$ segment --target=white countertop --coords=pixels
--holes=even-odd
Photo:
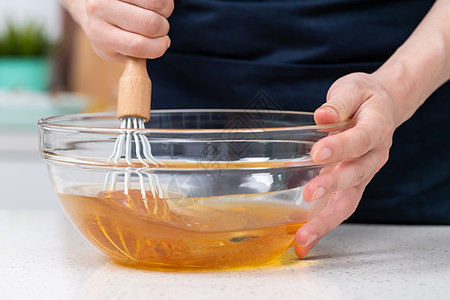
[[[450,226],[404,226],[342,225],[330,233],[319,243],[306,260],[297,260],[291,250],[278,260],[268,265],[247,270],[175,273],[137,270],[117,265],[111,262],[80,236],[61,212],[54,210],[32,210],[28,211],[0,209],[0,299],[272,299],[450,299]]]

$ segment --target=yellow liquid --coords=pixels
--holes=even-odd
[[[130,190],[128,197],[121,191],[102,191],[95,197],[62,194],[57,195],[71,220],[86,238],[104,253],[117,262],[137,267],[155,269],[203,269],[232,268],[246,266],[254,266],[271,260],[281,255],[293,245],[295,233],[307,221],[308,213],[296,206],[270,202],[253,202],[246,200],[250,196],[225,196],[195,199],[183,202],[192,205],[182,206],[169,199],[154,199],[148,192],[145,201],[138,190]]]

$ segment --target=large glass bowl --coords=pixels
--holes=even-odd
[[[45,118],[39,122],[41,156],[47,164],[52,185],[68,217],[76,227],[94,246],[117,262],[134,266],[161,269],[229,268],[256,265],[278,257],[293,245],[295,233],[302,225],[318,214],[327,203],[327,198],[308,203],[303,200],[302,187],[328,165],[315,164],[310,157],[310,151],[314,143],[325,136],[345,130],[348,123],[315,126],[312,113],[284,111],[228,110],[154,110],[145,129],[119,129],[120,123],[113,114],[84,114]],[[122,158],[117,163],[108,161],[118,137],[126,133],[137,134],[149,140],[153,156],[164,164],[145,166],[134,157],[131,166]],[[148,195],[145,200],[139,191],[142,185],[148,190],[156,175],[163,193],[162,197]],[[113,190],[105,181],[115,176],[116,185]],[[131,180],[131,187],[125,196],[124,180]],[[132,150],[138,145],[132,144]]]

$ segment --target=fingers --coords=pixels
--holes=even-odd
[[[380,147],[389,148],[392,142],[393,127],[385,127],[386,125],[376,121],[373,123],[369,120],[359,122],[355,127],[338,134],[329,136],[315,143],[311,150],[311,157],[315,162],[324,163],[332,163],[341,161],[345,159],[361,157],[376,147]]]
[[[128,0],[124,1],[116,0],[86,0],[85,5],[86,19],[82,25],[89,38],[94,49],[98,55],[107,60],[120,61],[124,61],[126,56],[131,56],[145,58],[156,58],[162,56],[170,45],[170,40],[168,34],[170,26],[167,17],[173,12],[173,0]]]
[[[125,56],[130,56],[144,58],[156,58],[162,56],[170,45],[170,40],[168,36],[165,36],[157,38],[148,38],[138,34],[126,32],[112,25],[104,25],[109,27],[101,40],[92,40],[95,41],[94,49],[98,55],[108,60],[120,61],[124,61]],[[120,44],[115,42],[116,39],[121,40]]]
[[[361,157],[376,147],[381,148],[390,148],[392,141],[392,137],[394,130],[393,120],[389,118],[390,114],[383,109],[380,109],[380,106],[387,105],[377,101],[377,99],[371,99],[364,103],[363,107],[361,108],[362,112],[357,112],[354,117],[353,121],[355,125],[351,128],[341,133],[326,137],[315,143],[311,150],[311,157],[315,162],[324,163],[332,163],[341,161],[345,159]]]
[[[317,163],[336,163],[326,171],[319,174],[304,187],[303,194],[305,201],[325,201],[331,198],[328,204],[316,217],[299,229],[296,235],[296,252],[299,257],[305,257],[313,246],[328,232],[345,220],[355,211],[366,185],[387,161],[394,131],[396,127],[394,120],[395,115],[393,99],[380,81],[371,75],[362,73],[353,73],[336,81],[329,90],[326,103],[316,110],[314,116],[317,124],[325,124],[339,122],[351,118],[353,127],[337,134],[332,134],[316,142],[311,150],[311,158]]]
[[[327,96],[327,102],[320,107],[315,112],[314,117],[317,124],[329,124],[343,121],[351,117],[357,110],[361,104],[361,101],[364,101],[372,95],[366,87],[368,83],[366,78],[367,74],[361,73],[353,73],[339,79],[335,82],[333,84],[328,91]]]
[[[327,206],[314,218],[299,229],[296,234],[296,244],[295,249],[296,255],[300,258],[305,258],[309,252],[318,242],[323,236],[336,227],[353,214],[358,204],[367,182],[361,184],[361,185],[337,192],[331,198]]]
[[[148,37],[159,37],[167,35],[169,31],[169,23],[165,17],[156,12],[122,2],[118,1],[116,5],[107,6],[102,13],[103,14],[107,15],[107,22],[129,32],[136,33]]]
[[[303,192],[303,196],[306,202],[316,201],[324,198],[329,199],[330,197],[335,191],[344,190],[357,186],[369,181],[380,168],[384,165],[388,158],[388,152],[385,150],[371,151],[357,159],[343,161],[335,166],[334,168],[317,176],[305,185]]]
[[[174,7],[174,1],[172,0],[120,0],[123,2],[129,3],[147,10],[150,10],[158,13],[164,17],[167,18],[172,14]]]
[[[316,244],[320,241],[321,237],[317,237],[314,241],[306,246],[302,246],[298,244],[295,245],[295,252],[297,256],[298,257],[302,259],[306,258],[312,248],[314,248]]]

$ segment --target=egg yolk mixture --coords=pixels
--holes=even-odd
[[[308,219],[308,213],[295,205],[270,202],[258,202],[245,200],[237,195],[183,200],[181,206],[178,199],[154,197],[149,191],[144,198],[139,190],[131,189],[126,196],[123,191],[102,191],[93,197],[70,194],[58,194],[59,198],[67,214],[84,236],[100,250],[117,262],[143,268],[160,269],[209,269],[259,265],[281,255],[293,245],[295,233]]]

